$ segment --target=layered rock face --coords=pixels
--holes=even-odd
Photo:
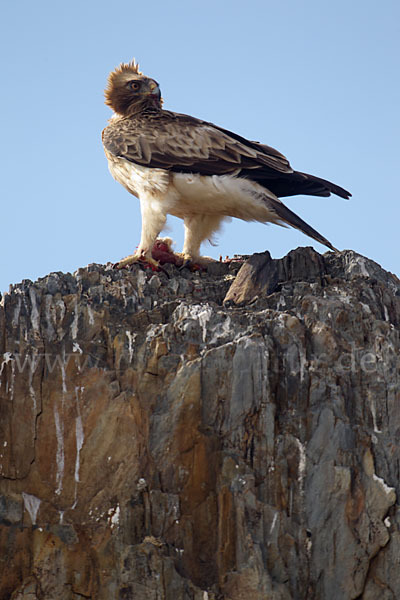
[[[372,262],[350,251],[322,256],[304,247],[279,260],[272,260],[267,253],[251,257],[244,263],[216,264],[203,274],[168,266],[158,273],[136,266],[125,272],[94,264],[73,274],[53,273],[35,283],[24,281],[3,297],[0,312],[0,598],[16,600],[141,599],[187,600],[395,599],[400,597],[400,480],[400,281]]]

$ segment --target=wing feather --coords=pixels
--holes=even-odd
[[[269,209],[277,215],[281,222],[277,224],[283,225],[288,224],[306,234],[320,243],[325,245],[333,251],[338,251],[328,240],[292,211],[281,202],[270,198],[266,198],[265,202]]]
[[[351,194],[346,190],[326,180],[293,170],[285,156],[272,147],[254,141],[250,141],[235,133],[187,115],[162,110],[156,113],[141,114],[137,117],[112,119],[109,126],[103,131],[103,143],[109,153],[140,165],[183,173],[198,173],[202,175],[222,175],[231,174],[256,181],[279,197],[299,194],[328,196],[332,193],[347,199]]]
[[[202,174],[228,174],[241,169],[259,169],[267,172],[289,173],[293,172],[286,158],[277,151],[264,145],[253,142],[206,122],[181,114],[163,111],[156,114],[127,119],[114,119],[103,133],[103,141],[106,148],[110,153],[141,165],[156,168],[162,168],[177,171],[190,171]]]

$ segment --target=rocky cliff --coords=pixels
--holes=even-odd
[[[400,281],[371,261],[350,251],[321,255],[306,247],[275,261],[266,253],[250,257],[247,261],[215,264],[206,272],[191,272],[168,264],[160,273],[134,266],[129,272],[93,264],[72,274],[53,273],[37,282],[23,281],[3,297],[0,309],[0,598],[16,600],[141,599],[186,600],[395,599],[400,597],[400,515],[398,511],[400,450]]]

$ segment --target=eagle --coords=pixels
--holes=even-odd
[[[212,123],[187,115],[164,110],[158,81],[141,73],[134,59],[131,63],[123,63],[110,73],[105,91],[105,103],[115,112],[102,133],[103,144],[111,175],[140,201],[142,224],[140,243],[135,252],[118,262],[119,269],[140,260],[154,265],[158,264],[151,253],[169,214],[183,219],[185,236],[182,257],[184,265],[203,265],[212,259],[200,256],[200,245],[205,240],[210,240],[226,218],[233,217],[247,221],[255,221],[294,227],[336,252],[329,241],[283,204],[280,198],[300,194],[329,197],[332,193],[343,198],[349,198],[351,194],[344,189],[324,179],[294,170],[285,156],[272,147],[250,140]]]

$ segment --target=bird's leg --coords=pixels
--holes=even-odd
[[[152,258],[152,250],[158,235],[165,225],[166,219],[166,215],[161,209],[159,204],[146,198],[140,200],[141,204],[142,222],[141,239],[138,247],[134,254],[130,255],[123,259],[117,264],[117,268],[122,268],[135,262],[144,261],[154,266],[158,267],[159,263]]]
[[[195,216],[185,217],[184,222],[185,235],[184,244],[182,255],[184,262],[183,266],[197,264],[201,266],[205,266],[211,262],[215,262],[213,258],[200,256],[200,244],[206,239],[210,239],[215,231],[219,228],[223,217],[216,215],[193,215]]]

